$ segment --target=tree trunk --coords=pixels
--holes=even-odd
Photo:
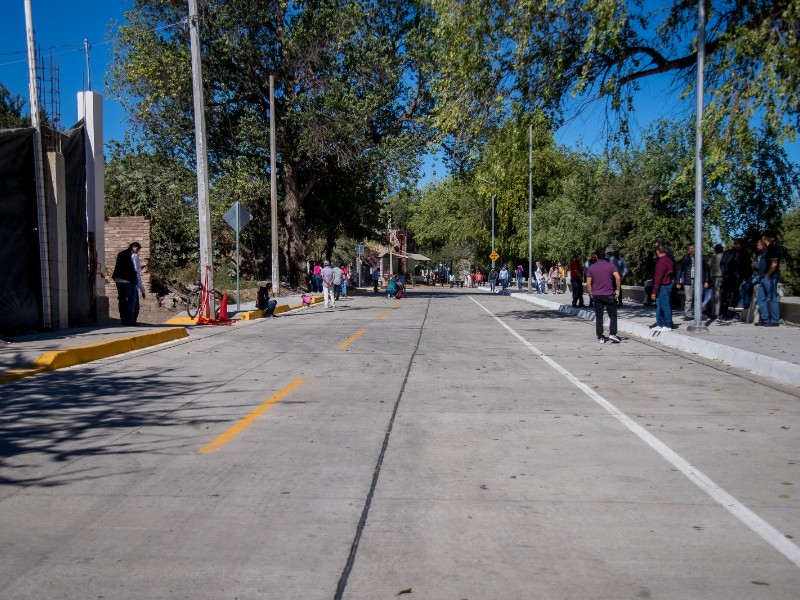
[[[298,180],[300,175],[294,164],[283,164],[284,184],[284,218],[286,230],[286,257],[288,265],[287,279],[290,285],[297,287],[305,283],[306,257],[306,245],[301,228],[301,211],[302,203],[313,185],[307,185],[308,191],[306,191]]]

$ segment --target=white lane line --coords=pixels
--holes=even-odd
[[[529,349],[566,378],[609,413],[626,428],[657,452],[704,492],[763,539],[800,569],[800,548],[783,534],[739,501],[674,451],[559,364],[542,352],[479,302],[470,296],[473,301]]]

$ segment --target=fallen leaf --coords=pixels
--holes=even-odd
[[[396,596],[398,596],[408,594],[412,594],[412,588],[408,588],[397,593]]]

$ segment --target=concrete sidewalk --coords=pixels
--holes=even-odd
[[[0,384],[6,383],[48,371],[109,357],[179,339],[189,337],[189,331],[196,326],[196,320],[189,319],[185,311],[161,325],[148,325],[136,327],[113,326],[74,328],[11,338],[6,342],[0,342]],[[251,320],[263,317],[263,312],[255,309],[255,302],[240,303],[241,310],[237,311],[235,303],[227,308],[231,320]],[[280,314],[298,309],[301,305],[301,294],[279,297],[275,313]],[[322,295],[312,294],[312,305],[321,303]]]
[[[618,310],[618,331],[724,363],[787,384],[800,387],[800,327],[782,324],[775,328],[764,328],[736,321],[729,321],[721,324],[714,321],[708,322],[708,333],[688,333],[687,328],[693,322],[683,320],[682,312],[673,312],[673,321],[679,327],[672,332],[655,332],[648,327],[655,323],[655,307],[625,302]],[[572,308],[571,303],[571,294],[540,294],[514,291],[510,287],[508,296],[579,318],[594,321],[594,308]],[[488,287],[475,289],[488,292]]]

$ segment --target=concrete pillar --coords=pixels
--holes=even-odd
[[[47,152],[46,171],[46,188],[48,203],[50,209],[49,230],[50,250],[49,254],[50,266],[50,291],[52,311],[51,315],[53,329],[61,329],[69,327],[69,306],[67,240],[66,194],[65,181],[65,165],[64,156],[57,152]]]
[[[96,320],[98,324],[107,324],[109,319],[108,299],[105,294],[105,283],[99,273],[111,277],[107,269],[113,269],[113,264],[107,267],[105,257],[104,173],[105,160],[103,149],[103,97],[95,92],[78,92],[77,97],[79,118],[84,120],[86,135],[86,183],[87,217],[90,248],[90,255],[96,255],[96,266],[94,270],[94,294],[96,305]]]

